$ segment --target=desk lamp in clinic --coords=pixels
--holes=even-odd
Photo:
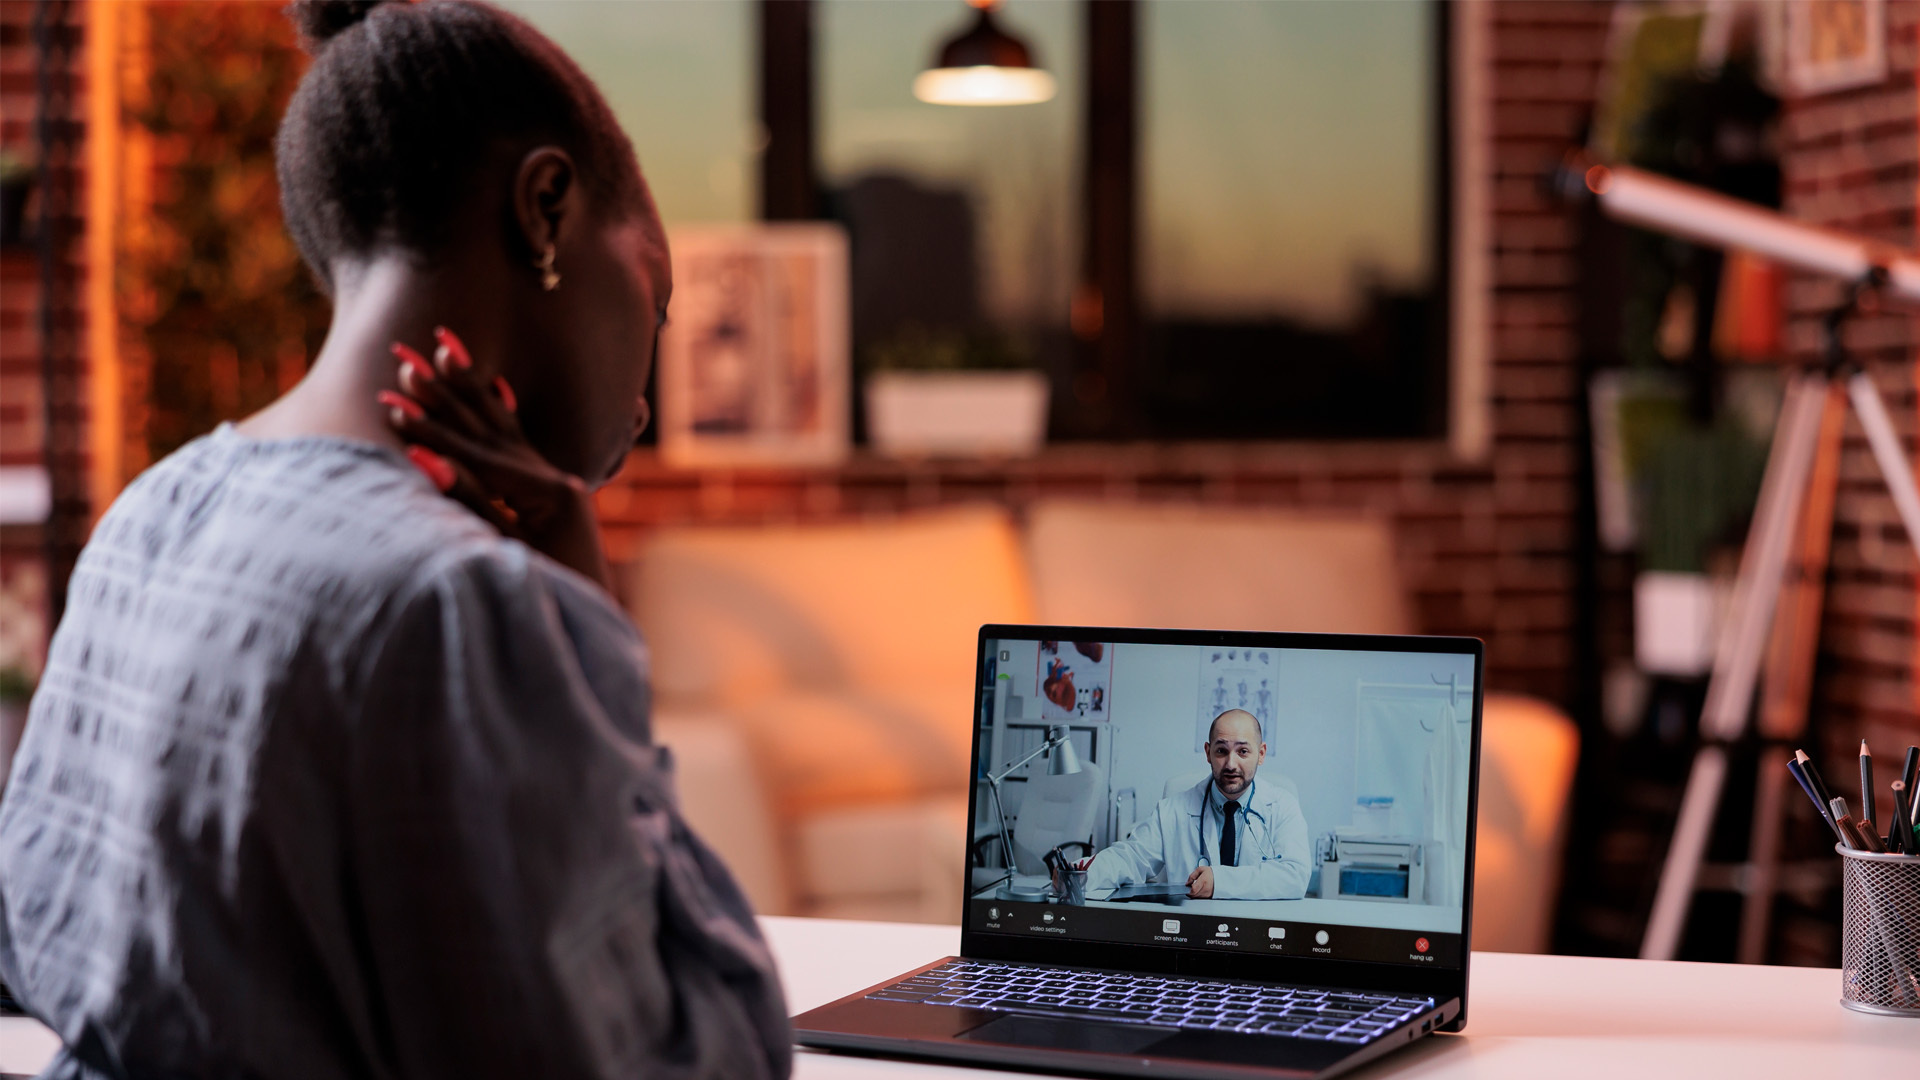
[[[1007,871],[1007,878],[1010,895],[1015,899],[1044,900],[1048,891],[1046,886],[1023,886],[1017,880],[1017,869],[1011,836],[1006,817],[1003,782],[1042,754],[1048,755],[1046,774],[1054,776],[1073,775],[1083,772],[1083,765],[1071,740],[1069,728],[1062,723],[1048,727],[1046,739],[1031,752],[987,780],[993,796],[996,810],[1001,852]]]

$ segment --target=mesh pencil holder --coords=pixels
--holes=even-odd
[[[1868,853],[1835,846],[1843,861],[1842,1005],[1863,1012],[1920,1019],[1920,856]]]

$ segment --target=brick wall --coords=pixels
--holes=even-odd
[[[1861,737],[1870,739],[1884,760],[1920,738],[1920,680],[1916,680],[1916,615],[1920,613],[1915,560],[1856,420],[1850,421],[1843,453],[1827,606],[1822,630],[1815,715],[1832,761],[1849,762]],[[1804,219],[1865,234],[1905,249],[1916,244],[1916,181],[1920,179],[1920,95],[1916,93],[1916,55],[1920,50],[1920,3],[1888,3],[1888,75],[1879,85],[1817,95],[1789,102],[1782,129],[1786,211]],[[1920,432],[1920,404],[1915,385],[1915,346],[1920,343],[1920,326],[1909,312],[1857,316],[1843,339],[1874,376],[1911,453]],[[1803,357],[1818,354],[1818,321],[1842,296],[1835,282],[1798,279],[1789,285],[1790,341]]]
[[[1538,174],[1581,129],[1603,60],[1611,4],[1531,1],[1494,4],[1490,111],[1493,453],[1485,463],[1461,465],[1440,445],[1055,447],[1039,460],[1008,465],[903,465],[867,460],[833,471],[673,471],[643,457],[601,498],[610,540],[624,558],[647,528],[666,522],[835,519],[987,498],[1019,507],[1055,493],[1119,499],[1171,499],[1308,508],[1359,506],[1391,516],[1422,630],[1486,637],[1492,685],[1565,700],[1572,688],[1578,449],[1573,232],[1570,216],[1541,197]],[[1920,727],[1915,675],[1915,572],[1856,430],[1849,441],[1822,658],[1819,712],[1835,746],[1868,730],[1888,746]],[[1886,84],[1792,103],[1785,130],[1789,209],[1908,246],[1914,241],[1916,4],[1890,4],[1892,64]],[[38,276],[32,251],[0,251],[0,464],[31,464],[40,459]],[[64,425],[61,490],[82,492],[85,357],[79,282],[83,221],[68,221],[60,318],[70,362],[55,413]],[[34,83],[28,0],[0,0],[0,143],[13,151],[31,144]],[[1868,354],[1909,438],[1916,433],[1912,319],[1886,315],[1856,324],[1850,340]],[[38,528],[0,527],[0,580],[38,563],[45,538]],[[1803,281],[1792,288],[1796,340],[1807,346],[1813,317],[1834,294],[1830,285]],[[84,113],[84,45],[75,29],[70,118],[77,128]],[[84,131],[60,174],[76,207]],[[85,522],[85,503],[66,502],[62,522]],[[65,5],[70,22],[82,23],[80,5]]]
[[[37,190],[28,210],[28,243],[0,247],[0,466],[46,466],[40,310],[43,295],[35,220],[38,200],[52,198],[57,238],[53,343],[58,359],[52,415],[57,449],[51,464],[56,513],[46,525],[0,525],[0,589],[36,593],[33,582],[51,580],[56,591],[61,590],[66,567],[83,539],[87,515],[84,437],[85,383],[84,241],[85,61],[79,5],[51,4],[48,15],[65,37],[65,64],[56,66],[56,120],[68,125],[67,151],[54,156],[52,191]],[[39,115],[33,26],[34,4],[23,0],[0,0],[0,145],[9,154],[37,162],[35,126]],[[54,556],[51,574],[46,560],[50,550]]]

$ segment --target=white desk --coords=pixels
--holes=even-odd
[[[1554,1080],[1699,1080],[1777,1078],[1784,1080],[1851,1080],[1882,1077],[1920,1080],[1920,1020],[1870,1017],[1840,1007],[1837,970],[1654,962],[1484,953],[1474,955],[1466,1034],[1429,1038],[1353,1075],[1360,1078]],[[771,918],[762,921],[781,963],[790,1008],[796,1014],[958,950],[958,928]],[[978,1080],[983,1071],[803,1052],[795,1074],[804,1080],[872,1080],[893,1077],[933,1080]]]
[[[1468,1032],[1429,1038],[1353,1075],[1364,1078],[1528,1080],[1545,1076],[1563,1080],[1712,1080],[1723,1077],[1805,1080],[1920,1077],[1920,1020],[1871,1017],[1839,1006],[1836,970],[1654,962],[1480,953],[1474,956]],[[766,917],[762,922],[778,957],[791,1010],[804,1011],[958,950],[958,929],[953,928]],[[802,1052],[795,1074],[803,1080],[871,1080],[894,1077],[922,1080],[978,1080],[981,1070]],[[54,1053],[55,1039],[30,1019],[0,1019],[0,1072],[35,1073]]]

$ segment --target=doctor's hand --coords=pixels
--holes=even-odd
[[[1202,866],[1196,868],[1189,876],[1186,883],[1189,890],[1189,898],[1198,899],[1207,899],[1213,897],[1214,887],[1214,878],[1211,866]]]

